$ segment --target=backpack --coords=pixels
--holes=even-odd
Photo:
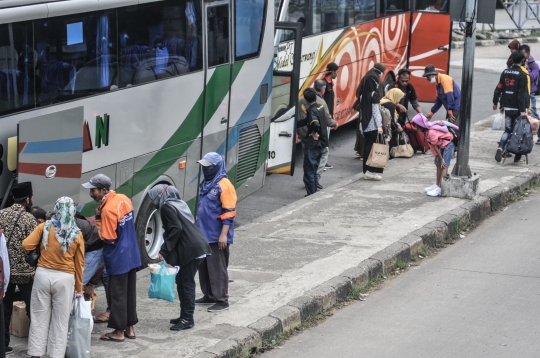
[[[528,119],[520,117],[516,121],[514,127],[507,145],[506,152],[517,154],[522,154],[522,155],[531,153],[534,146],[534,142],[530,123]]]
[[[392,117],[389,110],[385,107],[381,105],[380,108],[381,115],[382,119],[382,126],[386,133],[390,133],[391,131],[391,121]]]

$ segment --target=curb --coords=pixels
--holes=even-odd
[[[477,40],[475,47],[483,47],[508,44],[515,39],[494,39],[492,40]],[[540,37],[529,37],[527,38],[516,38],[521,44],[532,43],[536,43],[540,42]],[[464,41],[452,41],[451,44],[452,44],[451,49],[460,49],[464,48]]]
[[[237,332],[195,356],[195,358],[231,358],[244,357],[256,352],[261,348],[264,341],[270,341],[298,327],[309,319],[343,301],[356,289],[363,287],[384,275],[395,271],[398,262],[408,262],[426,247],[436,247],[449,238],[455,238],[461,230],[480,223],[494,212],[500,209],[512,201],[514,195],[528,189],[540,180],[540,172],[527,172],[518,175],[507,183],[495,187],[481,194],[472,200],[427,224],[386,248],[378,252],[354,267],[318,286],[264,317]]]

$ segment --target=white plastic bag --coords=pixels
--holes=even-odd
[[[93,327],[93,321],[91,311],[91,301],[85,301],[83,297],[80,297],[73,300],[72,308],[69,319],[68,330],[68,337],[66,349],[66,358],[90,358],[91,335]]]
[[[494,130],[504,130],[505,128],[505,117],[504,113],[499,113],[495,115],[495,117],[492,128]]]

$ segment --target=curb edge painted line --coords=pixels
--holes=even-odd
[[[314,288],[304,294],[245,328],[222,340],[215,345],[198,354],[193,358],[231,358],[244,357],[261,348],[263,342],[279,337],[283,333],[298,327],[305,321],[343,301],[354,289],[362,287],[384,275],[394,271],[398,261],[407,262],[425,247],[434,247],[457,234],[459,229],[480,223],[494,212],[509,204],[513,195],[530,188],[536,182],[540,180],[540,172],[529,171],[518,175],[508,182],[500,185],[480,194],[474,199],[449,212],[427,224],[365,260],[356,267],[350,268],[341,274]]]

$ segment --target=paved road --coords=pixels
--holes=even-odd
[[[238,214],[235,224],[240,225],[249,223],[261,215],[271,212],[298,200],[304,197],[305,193],[302,180],[302,158],[298,149],[296,161],[296,174],[292,177],[284,175],[269,175],[263,188],[242,201],[238,205]],[[506,46],[495,46],[491,47],[476,47],[476,54],[475,76],[474,83],[472,119],[476,122],[494,114],[492,107],[492,94],[501,72],[509,55],[509,51]],[[355,157],[353,149],[355,140],[354,123],[350,123],[331,133],[329,163],[334,165],[334,169],[329,170],[322,176],[321,185],[327,186],[360,173],[362,165],[361,161]],[[451,65],[450,73],[458,83],[461,83],[461,78],[463,50],[456,49],[451,52]],[[533,54],[540,53],[540,44],[533,44],[530,49]],[[426,111],[430,108],[430,104],[422,104],[422,108]],[[439,111],[436,118],[442,118],[444,111]]]
[[[477,229],[467,234],[464,239],[438,253],[434,258],[423,261],[416,267],[388,282],[379,290],[373,293],[363,302],[359,301],[341,310],[320,325],[295,336],[285,343],[282,348],[263,354],[262,358],[363,357],[539,357],[538,330],[540,279],[538,268],[540,249],[538,242],[537,210],[540,204],[540,194],[535,194],[529,199],[515,204],[487,220]]]

